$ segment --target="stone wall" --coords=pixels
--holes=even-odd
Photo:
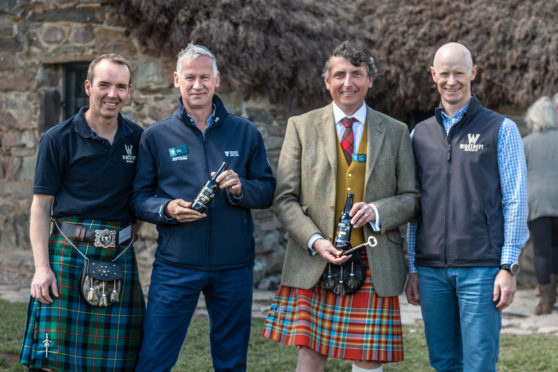
[[[116,51],[129,59],[134,68],[133,94],[122,113],[145,128],[175,112],[178,91],[173,85],[172,77],[176,61],[176,55],[156,56],[145,53],[133,35],[133,31],[125,28],[123,20],[114,16],[111,8],[98,1],[47,0],[41,1],[21,1],[9,0],[1,2],[0,9],[0,246],[0,284],[20,281],[28,285],[34,269],[28,233],[28,222],[37,146],[44,131],[61,120],[63,72],[65,64],[75,62],[88,62],[97,55]],[[230,112],[244,116],[254,121],[264,137],[270,160],[275,170],[284,132],[285,114],[262,98],[244,100],[231,89],[224,87],[218,90]],[[279,224],[270,210],[254,211],[257,255],[254,273],[256,285],[265,288],[277,284],[282,262],[284,237]],[[142,273],[142,283],[148,284],[157,233],[153,225],[145,224],[141,231],[141,239],[136,248]]]

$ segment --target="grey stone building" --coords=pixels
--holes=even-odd
[[[40,2],[7,1],[0,8],[0,136],[0,284],[20,283],[27,286],[30,282],[34,268],[28,233],[28,223],[37,147],[40,139],[45,130],[71,116],[83,105],[89,103],[83,89],[89,62],[98,54],[116,52],[130,59],[134,69],[132,97],[123,110],[124,115],[145,127],[174,113],[179,94],[172,82],[177,53],[160,56],[144,53],[138,42],[109,5],[96,1],[64,1],[48,0]],[[248,117],[255,122],[265,139],[270,161],[276,166],[282,140],[286,116],[263,97],[246,100],[226,86],[218,91],[231,112]],[[278,283],[283,251],[281,245],[283,238],[280,226],[270,210],[255,211],[257,256],[254,272],[257,285],[265,288]],[[142,283],[148,284],[157,233],[153,225],[145,224],[141,231],[141,238],[136,247],[142,274]]]

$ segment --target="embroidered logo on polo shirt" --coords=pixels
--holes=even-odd
[[[468,138],[468,144],[460,144],[460,149],[465,151],[468,152],[476,152],[484,149],[484,144],[477,144],[478,138],[479,140],[480,134],[478,133],[469,133],[467,134]]]
[[[128,145],[125,144],[124,146],[126,153],[127,154],[122,155],[122,159],[127,163],[135,163],[136,159],[136,155],[133,155],[133,146],[132,144]]]
[[[228,157],[239,157],[239,152],[235,150],[231,150],[229,151],[224,151],[225,156]]]
[[[186,145],[183,145],[167,149],[169,150],[169,154],[172,160],[172,161],[187,160],[188,160],[188,155],[189,151]]]

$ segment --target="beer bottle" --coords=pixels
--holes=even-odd
[[[344,210],[340,217],[337,229],[337,234],[335,240],[335,247],[339,249],[345,249],[349,248],[350,244],[351,234],[352,231],[351,218],[349,215],[353,202],[354,194],[348,192]]]
[[[209,204],[214,197],[216,193],[218,185],[216,180],[220,174],[228,168],[228,163],[223,162],[219,168],[215,173],[214,176],[209,178],[209,179],[196,197],[193,202],[191,208],[201,213],[205,212]]]

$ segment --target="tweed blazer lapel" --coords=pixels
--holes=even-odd
[[[319,133],[319,138],[325,151],[327,159],[331,167],[333,175],[337,173],[337,140],[338,142],[333,113],[333,107],[331,103],[322,110],[321,116],[317,122],[311,123],[316,126],[316,132]]]
[[[385,135],[385,125],[381,116],[377,114],[374,110],[367,106],[367,137],[367,159],[366,163],[365,190],[366,192],[367,183],[371,176],[381,150]]]

